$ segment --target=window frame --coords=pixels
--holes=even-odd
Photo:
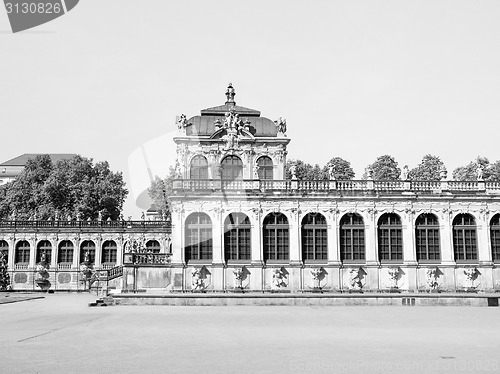
[[[212,220],[208,214],[201,212],[191,213],[186,219],[184,231],[185,231],[184,253],[185,263],[197,263],[204,264],[211,263],[213,259],[213,225]],[[194,217],[196,217],[196,222],[188,221]],[[202,221],[203,217],[206,221]]]
[[[478,243],[477,226],[475,218],[470,213],[459,213],[454,218],[452,222],[453,249],[454,259],[455,263],[478,263]],[[467,240],[470,240],[470,249],[469,253],[467,251]],[[460,224],[456,224],[456,220],[460,217],[461,220]],[[469,219],[469,223],[465,223],[465,218]],[[467,258],[469,254],[474,258]],[[464,258],[459,258],[462,254]],[[473,224],[469,224],[472,220]],[[470,234],[469,238],[466,234]]]
[[[339,234],[340,256],[342,263],[350,263],[354,264],[358,263],[362,264],[366,262],[366,235],[364,219],[360,214],[354,213],[347,213],[341,217],[339,228]],[[347,217],[349,219],[349,223],[344,223]],[[346,247],[350,247],[348,252],[346,251]],[[349,254],[351,258],[347,258],[346,254]],[[356,254],[360,258],[354,258]],[[358,239],[356,244],[354,239]],[[354,251],[356,247],[358,251]],[[353,219],[356,218],[356,221]]]
[[[404,247],[402,231],[402,221],[399,215],[395,213],[384,213],[379,218],[377,222],[377,233],[378,255],[379,262],[385,264],[401,264],[404,260]],[[382,219],[388,217],[387,223],[381,221]],[[387,252],[382,250],[387,246]],[[386,255],[390,258],[382,258]],[[394,221],[397,217],[397,223],[393,222]],[[386,240],[386,244],[382,242]]]
[[[434,214],[430,213],[421,213],[415,221],[415,246],[417,263],[427,263],[432,264],[441,262],[441,248],[440,226],[438,217]],[[429,223],[429,218],[432,217],[435,222]],[[431,258],[431,254],[436,257],[437,254],[437,258]],[[433,240],[435,244],[428,243]],[[434,247],[433,251],[429,250]]]
[[[310,212],[303,217],[301,223],[301,249],[302,261],[305,263],[328,263],[328,225],[325,216],[318,212]],[[305,222],[306,220],[311,219],[309,222]]]
[[[271,212],[264,219],[262,228],[263,242],[263,259],[265,263],[275,263],[279,264],[288,263],[290,259],[290,240],[289,225],[287,216],[281,212],[277,213]],[[279,223],[278,220],[284,218],[285,223]],[[271,219],[272,217],[272,222],[267,222]]]

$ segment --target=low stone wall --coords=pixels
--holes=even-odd
[[[363,294],[355,295],[330,295],[322,294],[318,295],[312,294],[297,295],[291,294],[214,294],[166,294],[162,295],[144,294],[117,294],[112,296],[114,305],[154,305],[177,306],[475,306],[479,307],[492,306],[498,306],[499,295],[457,295],[453,294],[429,295],[412,294],[393,296],[395,295],[367,295]]]

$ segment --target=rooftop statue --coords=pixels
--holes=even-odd
[[[229,83],[225,95],[226,93],[227,100],[226,105],[227,103],[231,103],[235,104],[234,98],[235,94],[235,91],[232,85],[232,83]]]
[[[279,117],[279,119],[273,122],[276,124],[277,132],[282,134],[285,136],[287,135],[285,135],[287,128],[286,123],[286,119],[284,119],[281,117]]]

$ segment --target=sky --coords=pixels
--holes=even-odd
[[[201,109],[224,104],[227,84],[233,82],[238,105],[260,110],[263,116],[272,119],[287,118],[288,158],[324,165],[330,158],[338,156],[348,160],[360,179],[365,168],[381,155],[391,154],[401,166],[415,167],[427,153],[441,157],[450,172],[482,155],[492,162],[499,160],[497,128],[500,115],[500,1],[425,0],[283,1],[251,1],[81,0],[73,10],[56,20],[26,31],[12,34],[5,10],[0,7],[0,163],[24,153],[77,153],[98,161],[107,160],[113,170],[122,172],[131,193],[124,206],[124,214],[139,218],[141,210],[135,206],[135,199],[151,175],[163,176],[175,158],[175,118],[183,112],[189,117],[198,115]]]

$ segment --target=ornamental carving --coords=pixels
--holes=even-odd
[[[398,289],[398,278],[399,280],[400,271],[399,267],[390,267],[388,270],[388,272],[390,280],[390,287],[393,289]]]
[[[363,284],[362,280],[364,275],[364,270],[358,267],[359,268],[349,268],[349,282],[350,290],[354,290],[359,291],[363,288]]]
[[[278,120],[274,121],[278,134],[283,134],[281,135],[286,136],[285,134],[287,129],[286,120],[281,117],[279,117]]]
[[[286,281],[285,283],[286,278],[286,274],[283,268],[275,268],[272,270],[272,274],[273,284],[276,288],[282,288],[287,286]]]
[[[434,268],[429,268],[426,273],[427,275],[427,282],[430,290],[432,291],[436,291],[439,287],[438,279],[440,274],[441,274],[438,268],[436,267],[432,267]]]

